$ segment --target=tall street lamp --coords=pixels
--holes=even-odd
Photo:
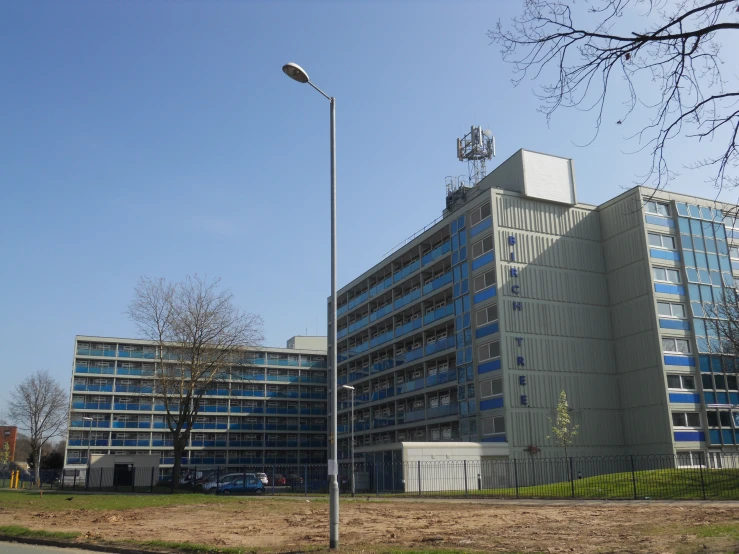
[[[311,82],[306,71],[294,63],[288,63],[283,66],[282,70],[288,77],[302,84],[308,84],[330,101],[330,175],[331,183],[330,187],[331,223],[331,297],[330,324],[330,376],[331,394],[330,403],[332,415],[331,424],[330,456],[328,462],[330,505],[330,549],[338,549],[339,539],[339,496],[338,473],[337,436],[337,326],[336,270],[336,183],[335,98],[329,96]]]
[[[350,425],[351,431],[351,490],[352,497],[355,497],[355,478],[354,433],[354,425],[355,387],[348,385],[343,385],[341,389],[350,390],[351,392],[351,421]]]

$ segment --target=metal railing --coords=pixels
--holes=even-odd
[[[548,458],[530,457],[518,459],[379,462],[393,453],[375,454],[377,461],[356,462],[353,473],[350,463],[339,463],[339,480],[341,493],[351,493],[353,475],[357,494],[367,495],[466,498],[637,499],[705,499],[718,500],[739,499],[739,454],[710,454],[695,452],[675,455]],[[42,487],[63,490],[138,492],[171,492],[185,490],[207,493],[223,492],[223,486],[232,478],[260,475],[265,482],[259,491],[269,495],[288,494],[328,494],[327,465],[321,464],[267,463],[184,466],[180,483],[173,483],[168,469],[145,467],[89,468],[42,472]],[[8,487],[10,475],[0,474],[0,485]]]

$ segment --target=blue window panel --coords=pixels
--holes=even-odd
[[[705,441],[705,433],[701,431],[675,431],[674,434],[674,440],[677,442],[701,442]]]
[[[721,443],[720,434],[720,430],[709,430],[709,433],[710,443],[714,445],[720,445]]]
[[[480,338],[488,335],[496,333],[499,331],[499,327],[498,323],[494,323],[477,329],[475,333],[476,338]]]
[[[484,437],[481,442],[506,442],[506,438],[505,434],[500,436],[490,437]]]
[[[717,391],[716,394],[716,404],[727,405],[729,401],[728,394],[725,392]]]
[[[492,218],[488,217],[470,229],[470,238],[475,236],[484,230],[490,228],[492,224]]]
[[[655,258],[676,261],[680,261],[680,254],[676,251],[663,250],[655,249],[650,249],[650,257]]]
[[[655,292],[667,294],[685,295],[685,290],[683,286],[666,284],[659,283],[655,283],[654,288]]]
[[[473,271],[480,268],[487,264],[492,262],[494,259],[494,255],[493,250],[476,259],[472,263],[472,269]]]
[[[489,410],[504,407],[504,397],[497,398],[484,400],[480,401],[480,409],[481,411],[485,410]]]
[[[494,297],[496,296],[496,286],[493,286],[474,295],[473,299],[475,303],[478,303]]]
[[[674,220],[670,218],[651,215],[645,215],[645,221],[650,224],[670,227],[674,227]]]
[[[501,362],[500,358],[495,360],[489,361],[478,365],[478,374],[482,374],[493,371],[501,369]]]
[[[669,393],[669,401],[675,403],[684,403],[699,404],[700,402],[699,395],[696,393]]]
[[[724,444],[734,444],[734,432],[730,429],[722,429],[723,440]]]
[[[695,366],[695,358],[692,356],[678,356],[664,355],[664,365],[683,366]]]
[[[705,404],[716,404],[716,397],[714,392],[704,392],[704,400]]]
[[[735,393],[731,392],[729,394],[729,403],[733,405],[735,405],[739,404],[739,393]]]
[[[659,324],[660,328],[671,329],[676,329],[690,331],[690,325],[688,320],[661,319],[659,319]]]

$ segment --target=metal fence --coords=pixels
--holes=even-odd
[[[507,459],[476,461],[409,461],[393,463],[356,463],[353,472],[350,464],[339,464],[340,493],[349,494],[353,487],[358,495],[469,498],[634,499],[739,499],[739,455],[712,455],[710,459],[696,452],[689,455],[544,458]],[[327,465],[301,464],[290,465],[262,464],[242,466],[184,466],[181,481],[176,483],[156,467],[132,467],[72,469],[55,472],[42,472],[42,487],[71,491],[158,492],[192,491],[206,493],[223,493],[226,482],[255,473],[266,483],[262,492],[269,494],[315,495],[328,493]],[[9,481],[0,474],[0,484],[7,486]]]

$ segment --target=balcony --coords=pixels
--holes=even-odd
[[[369,296],[372,297],[385,290],[391,287],[393,283],[393,277],[389,277],[384,280],[378,283],[374,286],[370,288],[369,292]]]
[[[422,320],[419,316],[419,318],[411,321],[403,325],[396,327],[394,332],[396,338],[397,338],[418,329],[422,326]]]
[[[228,406],[204,406],[203,405],[202,410],[198,410],[199,413],[201,411],[206,412],[226,413],[230,410]]]
[[[95,446],[108,446],[108,439],[95,439],[91,440],[85,439],[72,439],[68,441],[68,446],[82,446],[86,447]]]
[[[233,422],[228,425],[229,430],[264,430],[264,423],[253,423],[241,422],[237,423]]]
[[[235,441],[233,440],[228,443],[229,448],[248,447],[256,447],[260,448],[263,447],[263,440],[255,440]]]
[[[394,273],[393,278],[393,282],[396,283],[402,280],[416,271],[422,266],[420,260],[416,260],[416,261],[405,267],[397,272]]]
[[[369,322],[373,322],[392,312],[394,308],[393,304],[391,303],[371,313],[369,317]]]
[[[313,375],[305,375],[300,375],[299,382],[303,383],[326,384],[327,382],[327,377],[325,374]]]
[[[231,390],[231,396],[254,397],[265,397],[265,390]]]
[[[421,298],[422,294],[422,289],[419,288],[395,300],[392,307],[396,310],[409,304]]]
[[[425,354],[430,355],[454,347],[456,343],[455,337],[447,337],[427,345],[425,350]]]
[[[380,418],[372,420],[372,428],[375,429],[387,427],[392,426],[396,424],[394,418]]]
[[[423,389],[425,386],[425,378],[421,377],[397,386],[396,387],[396,394],[398,395],[406,393]]]
[[[156,358],[155,352],[152,352],[140,350],[131,350],[121,349],[118,353],[118,358],[131,358],[154,359]]]
[[[154,369],[132,368],[117,367],[117,375],[129,375],[133,376],[154,377]]]
[[[292,367],[299,367],[299,359],[267,359],[267,365],[275,366]]]
[[[435,375],[429,375],[426,379],[426,386],[428,387],[436,385],[446,383],[457,382],[457,373],[456,369],[452,369],[444,372],[440,372]]]
[[[171,440],[152,440],[151,443],[152,447],[173,447],[173,441]]]
[[[317,368],[326,368],[327,364],[325,360],[316,361],[306,360],[301,359],[300,367]]]
[[[396,365],[400,365],[403,363],[413,361],[422,358],[424,355],[424,350],[422,346],[416,349],[410,350],[403,355],[398,356]]]
[[[90,428],[110,428],[110,421],[105,420],[103,421],[96,421],[76,420],[72,420],[69,427]]]
[[[226,440],[225,439],[221,440],[191,440],[191,447],[226,447]]]
[[[225,423],[195,423],[192,425],[192,429],[227,429],[228,425]]]
[[[447,240],[446,242],[441,245],[422,257],[422,265],[426,265],[450,252],[451,252],[451,240]]]
[[[236,406],[230,406],[230,412],[232,413],[239,414],[264,413],[265,409],[263,406],[254,407]]]
[[[116,349],[93,349],[77,348],[77,355],[88,356],[95,356],[116,357]]]
[[[299,391],[280,391],[267,391],[266,396],[270,398],[299,398]],[[300,397],[303,397],[301,392]]]
[[[150,445],[150,440],[146,439],[145,440],[133,439],[114,439],[110,441],[112,446],[138,447],[144,446],[149,447]]]
[[[389,387],[387,388],[378,390],[373,392],[370,396],[369,401],[376,401],[384,399],[393,397],[395,395],[395,391],[393,387]]]
[[[115,392],[127,393],[146,394],[152,394],[153,390],[152,386],[125,385],[124,385],[116,384],[115,388]]]
[[[74,391],[99,392],[113,392],[113,385],[105,385],[83,384],[75,384],[73,388]]]
[[[369,341],[362,342],[364,343],[357,344],[350,348],[347,357],[347,359],[357,355],[366,351],[369,349]]]
[[[151,411],[153,408],[153,404],[129,404],[115,403],[113,409],[119,411]]]
[[[454,314],[454,305],[451,303],[428,313],[424,314],[423,321],[424,325],[426,325]]]
[[[86,374],[114,375],[114,367],[107,367],[87,366],[77,365],[75,368],[75,373]]]
[[[128,428],[143,429],[147,429],[151,428],[151,421],[112,421],[112,428]]]
[[[104,403],[92,403],[81,401],[75,401],[71,404],[73,409],[82,410],[110,410],[112,405],[110,402]]]
[[[458,404],[455,402],[451,403],[451,404],[428,408],[426,411],[426,419],[429,419],[441,417],[445,417],[458,414],[459,413]]]
[[[369,323],[369,316],[366,316],[356,321],[349,325],[347,329],[350,334],[368,325]]]
[[[433,281],[429,283],[424,285],[422,290],[424,295],[429,293],[440,289],[444,287],[452,282],[452,272],[450,271],[441,276],[437,277]]]

